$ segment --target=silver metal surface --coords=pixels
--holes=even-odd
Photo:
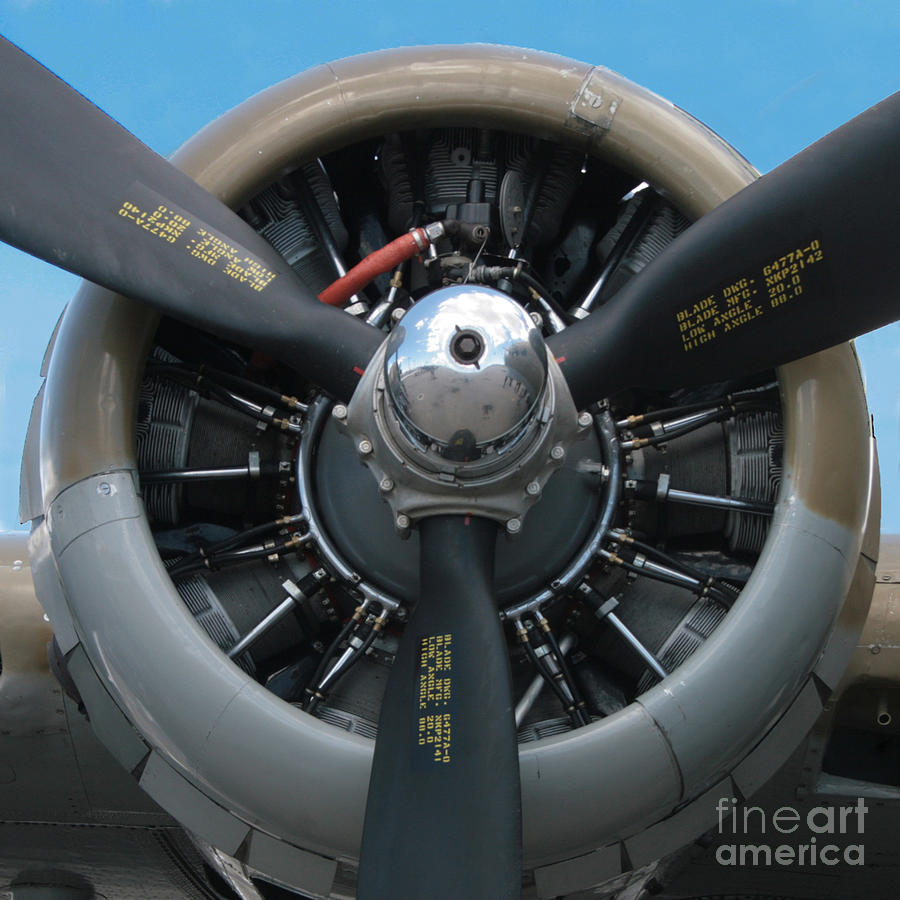
[[[426,316],[413,320],[410,313],[381,346],[366,369],[343,416],[343,409],[335,406],[335,419],[353,441],[358,453],[379,484],[390,481],[394,487],[383,495],[398,522],[403,515],[412,523],[425,516],[445,514],[473,514],[492,519],[506,527],[511,518],[521,520],[540,497],[544,485],[565,460],[565,448],[586,433],[557,362],[531,345],[544,349],[538,333],[525,310],[505,295],[492,291],[487,296],[504,311],[494,332],[501,337],[524,325],[527,346],[518,346],[523,361],[516,372],[508,365],[491,363],[484,371],[493,370],[477,405],[459,400],[459,411],[482,419],[481,406],[506,407],[502,428],[488,415],[486,430],[472,422],[488,445],[473,458],[454,459],[449,443],[439,447],[428,438],[422,444],[400,417],[393,400],[389,379],[409,393],[409,383],[398,374],[407,370],[400,349],[405,334],[430,328]],[[455,300],[446,312],[438,302],[425,307],[444,317],[438,333],[450,341],[455,334]],[[536,402],[517,405],[504,394],[533,390],[542,371],[547,375]],[[428,377],[424,365],[415,368],[415,383]],[[477,377],[467,389],[460,380],[456,393],[474,392]],[[451,438],[466,429],[456,428],[441,433]],[[518,424],[511,437],[506,426],[517,418]],[[490,345],[486,343],[482,358],[487,362]],[[452,381],[443,387],[453,397]],[[443,358],[444,350],[438,350],[436,358]],[[479,296],[487,289],[474,288]],[[429,296],[445,295],[443,289]],[[394,357],[396,365],[385,363]],[[528,377],[527,386],[519,378]]]
[[[401,421],[423,442],[436,444],[443,454],[459,461],[478,458],[488,449],[498,450],[520,434],[536,411],[547,381],[547,351],[540,333],[521,305],[499,290],[475,285],[459,285],[433,291],[413,306],[388,338],[384,361],[387,394]]]
[[[614,612],[610,611],[606,616],[609,622],[641,657],[654,672],[663,680],[668,674],[668,673],[658,660],[631,631]]]
[[[677,582],[689,588],[701,588],[700,580],[692,576],[671,567],[654,562],[642,554],[636,554],[630,564],[636,568],[652,576],[659,575]]]
[[[772,513],[772,504],[750,501],[724,496],[716,496],[669,488],[665,495],[665,499],[671,502],[725,509],[737,510],[764,515]]]
[[[141,481],[146,484],[162,484],[193,481],[209,481],[230,480],[254,477],[252,466],[239,467],[205,468],[171,470],[163,472],[144,472],[141,476]]]
[[[702,420],[711,413],[715,411],[715,406],[704,410],[675,419],[663,422],[655,422],[651,424],[651,430],[656,434],[664,434],[669,433],[676,429],[698,422]]]
[[[287,580],[283,583],[283,588],[289,595],[232,647],[226,652],[230,659],[234,659],[242,653],[301,602],[306,596],[293,581]]]
[[[389,315],[395,304],[398,288],[392,284],[385,297],[374,306],[366,319],[367,323],[377,328],[382,326]]]

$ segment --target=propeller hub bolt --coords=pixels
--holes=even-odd
[[[462,364],[472,364],[477,365],[484,351],[484,343],[478,333],[472,330],[459,331],[450,344],[450,352],[454,359]]]
[[[358,450],[361,455],[367,455],[373,452],[373,446],[371,441],[367,439],[362,439],[358,444]]]
[[[556,462],[561,462],[565,457],[566,453],[564,447],[560,445],[556,445],[551,449],[550,454],[551,459]]]
[[[340,404],[333,406],[332,414],[336,419],[340,420],[344,420],[348,413],[347,406]]]
[[[511,535],[517,534],[521,531],[522,525],[521,519],[517,518],[512,518],[507,521],[506,526],[507,533]]]

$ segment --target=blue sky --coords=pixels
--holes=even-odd
[[[255,92],[312,65],[351,54],[400,45],[486,41],[539,48],[609,67],[662,95],[701,119],[765,172],[900,86],[900,5],[894,0],[805,0],[678,0],[574,0],[570,2],[458,2],[451,4],[342,2],[199,0],[0,0],[0,32],[59,74],[159,153],[169,154],[201,126]],[[0,244],[0,481],[0,531],[17,527],[18,467],[31,400],[39,385],[40,360],[53,325],[78,280]],[[900,325],[894,324],[858,341],[880,448],[884,492],[883,531],[900,532]]]

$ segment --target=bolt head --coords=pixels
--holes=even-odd
[[[532,481],[527,484],[526,489],[526,493],[530,496],[534,497],[538,496],[541,492],[541,487],[538,481]]]
[[[392,479],[388,477],[384,477],[380,482],[379,486],[381,491],[387,493],[394,489],[394,483]]]
[[[564,447],[560,445],[555,445],[550,452],[550,456],[553,461],[560,462],[565,458],[566,452]]]
[[[404,530],[408,529],[411,524],[410,517],[403,513],[399,513],[396,518],[396,525],[398,529]]]
[[[522,525],[521,519],[517,518],[511,518],[506,523],[506,529],[508,534],[517,534],[521,531]]]
[[[585,428],[589,427],[593,421],[593,417],[588,411],[584,411],[579,414],[578,419],[578,423],[580,427]]]
[[[341,420],[345,419],[348,413],[347,407],[342,404],[338,404],[333,407],[332,414],[336,419]]]
[[[373,451],[373,446],[371,441],[367,439],[361,439],[357,446],[358,452],[362,455],[370,455]]]
[[[477,363],[485,349],[484,342],[479,334],[475,330],[460,330],[450,343],[450,353],[456,361],[464,365]]]

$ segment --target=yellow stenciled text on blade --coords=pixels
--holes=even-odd
[[[429,635],[419,639],[419,649],[417,689],[418,716],[417,721],[417,745],[428,750],[430,760],[436,764],[445,764],[451,762],[452,738],[452,714],[448,707],[452,698],[452,634]]]
[[[239,247],[206,228],[194,225],[188,217],[161,203],[154,209],[148,210],[131,201],[124,201],[116,213],[170,244],[179,244],[189,255],[258,292],[263,290],[276,278],[276,273],[266,267]]]
[[[161,204],[151,211],[146,211],[129,201],[125,201],[118,211],[118,215],[127,218],[143,229],[159,237],[169,243],[174,243],[191,224],[189,219]]]
[[[804,295],[809,287],[807,277],[810,268],[823,261],[824,255],[820,239],[814,239],[803,245],[791,249],[762,265],[756,270],[710,293],[675,313],[675,321],[684,351],[688,352],[710,343],[764,315],[769,310],[774,310]]]

